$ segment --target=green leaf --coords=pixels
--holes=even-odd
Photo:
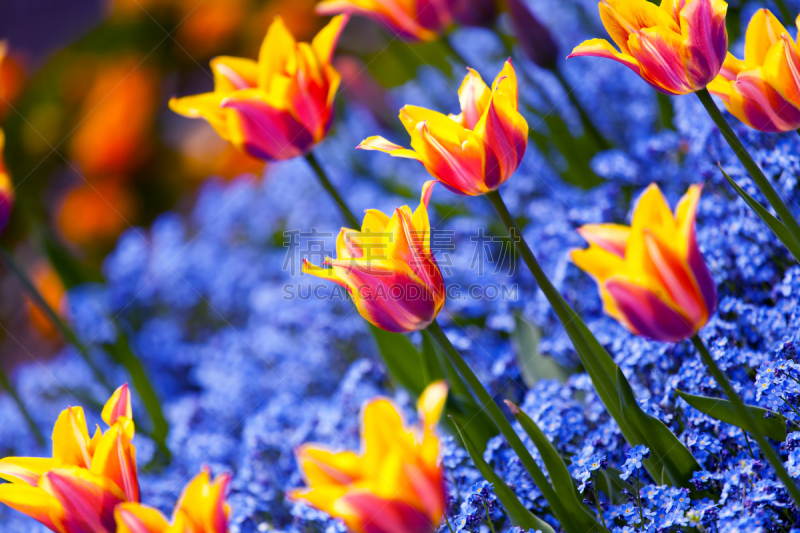
[[[528,530],[540,530],[545,533],[555,533],[553,529],[545,522],[531,513],[519,500],[514,492],[483,458],[482,454],[477,450],[455,420],[451,420],[473,462],[482,475],[493,487],[494,492],[506,511],[513,525]]]
[[[392,378],[416,398],[421,394],[427,384],[423,378],[423,374],[420,368],[420,355],[416,348],[406,335],[386,331],[370,324],[370,329],[378,345],[380,354]]]
[[[566,510],[571,516],[573,526],[577,527],[579,531],[599,531],[603,530],[593,513],[589,512],[577,490],[566,464],[555,447],[550,442],[535,422],[513,403],[506,401],[507,405],[523,429],[537,448],[544,463],[557,496]]]
[[[786,226],[757,201],[753,198],[732,179],[724,170],[721,165],[717,164],[726,179],[744,201],[748,204],[773,232],[786,247],[795,259],[796,261],[800,262],[800,246]]]
[[[564,382],[570,373],[561,366],[551,357],[543,356],[538,349],[538,345],[541,338],[541,334],[538,327],[528,322],[518,313],[515,317],[516,327],[513,337],[517,350],[517,360],[523,380],[528,387],[532,387],[539,381],[543,379],[555,379]]]
[[[433,340],[429,332],[423,330],[422,335],[423,339],[421,355],[424,367],[431,378],[427,383],[440,379],[444,379],[448,382],[449,390],[444,412],[455,419],[474,445],[480,450],[484,450],[489,440],[499,433],[496,427],[487,414],[474,399],[462,378],[440,351]],[[450,433],[456,436],[455,427],[449,427],[449,418],[442,421]]]
[[[722,422],[744,429],[746,424],[741,419],[730,401],[719,398],[694,395],[676,389],[677,394],[694,408]],[[784,416],[777,413],[755,406],[746,406],[755,420],[759,430],[768,437],[779,442],[784,442],[787,436]],[[772,415],[768,418],[764,418],[767,413]]]
[[[439,41],[411,43],[398,39],[387,37],[387,43],[381,46],[374,52],[363,54],[358,51],[354,52],[362,57],[370,72],[380,84],[387,88],[396,87],[416,78],[417,69],[424,66],[433,66],[444,72],[447,77],[452,75],[452,67],[448,59],[449,52],[445,46]]]
[[[617,367],[616,374],[619,393],[619,399],[623,415],[632,425],[640,441],[634,444],[645,444],[650,450],[652,456],[644,461],[649,464],[648,470],[651,474],[656,473],[661,474],[655,478],[657,482],[685,487],[689,486],[693,471],[702,469],[689,450],[672,432],[662,421],[646,413],[639,405],[631,387],[621,369]]]
[[[603,477],[602,481],[598,483],[598,489],[605,492],[611,502],[617,505],[624,504],[627,500],[625,495],[624,497],[623,489],[628,490],[629,487],[619,476],[623,473],[619,470],[612,467],[608,467],[604,470],[600,470]]]

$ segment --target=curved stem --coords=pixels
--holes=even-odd
[[[16,262],[8,251],[0,247],[0,252],[6,265],[9,269],[17,278],[32,301],[45,315],[62,336],[63,340],[77,349],[79,354],[84,360],[96,378],[109,392],[114,390],[107,381],[102,373],[92,360],[87,351],[88,346],[82,344],[78,339],[75,333],[64,322],[61,318],[51,307],[46,301],[24,271]]]
[[[800,225],[796,219],[763,172],[751,156],[716,105],[707,89],[702,89],[696,93],[707,111],[727,142],[758,187],[796,241],[800,244]]]
[[[317,176],[320,184],[339,208],[343,216],[352,229],[359,229],[361,224],[352,212],[328,178],[326,173],[312,152],[309,152],[305,157]]]
[[[725,374],[719,367],[698,335],[693,335],[691,341],[709,371],[733,405],[739,417],[747,426],[746,430],[749,431],[759,445],[763,454],[770,463],[790,494],[796,506],[800,505],[800,490],[785,468],[779,456],[771,445],[759,430],[751,414],[740,397],[733,388]]]
[[[9,394],[20,410],[21,413],[25,419],[40,446],[45,446],[45,440],[40,430],[31,416],[10,380],[4,368],[0,367],[0,384],[5,391]]]
[[[573,89],[557,68],[553,68],[551,71],[561,84],[572,104],[577,110],[580,116],[584,128],[588,136],[592,137],[602,150],[607,150],[614,147],[602,134],[597,128],[590,117],[577,98]]]
[[[565,521],[569,516],[561,505],[555,491],[508,420],[503,414],[499,407],[469,366],[463,359],[458,351],[452,344],[436,320],[434,320],[426,329],[440,346],[448,359],[465,381],[483,410],[485,410],[516,454],[551,507],[557,518],[562,522],[562,526],[566,527]],[[598,524],[597,531],[602,531]]]

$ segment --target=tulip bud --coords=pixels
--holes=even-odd
[[[635,209],[631,227],[612,224],[592,224],[581,227],[578,232],[590,243],[589,249],[573,251],[571,255],[574,263],[597,280],[605,311],[635,334],[663,342],[677,342],[693,336],[705,325],[715,310],[717,301],[715,284],[697,245],[695,234],[695,219],[702,186],[693,185],[680,201],[673,215],[658,187],[654,184],[645,189]]]
[[[745,60],[739,60],[729,52],[720,73],[708,86],[709,91],[722,99],[728,111],[750,127],[765,132],[786,132],[800,128],[800,47],[774,15],[768,9],[760,9],[752,17],[745,36]]]
[[[266,160],[286,160],[306,154],[326,136],[332,122],[334,99],[342,77],[331,65],[333,51],[347,19],[341,16],[335,18],[309,43],[297,43],[280,18],[271,25],[262,45],[258,62],[247,59],[231,57],[218,57],[212,61],[215,83],[215,92],[169,100],[172,111],[191,118],[204,118],[211,124],[220,136],[254,157]]]
[[[444,281],[430,248],[430,225],[427,213],[427,208],[434,181],[429,181],[424,186],[420,205],[413,214],[407,205],[397,209],[391,218],[376,210],[368,210],[360,231],[343,228],[337,239],[337,259],[327,259],[325,264],[328,268],[313,265],[304,260],[303,272],[334,282],[347,289],[361,315],[373,325],[392,332],[410,332],[424,329],[433,321],[443,307],[445,299]]]
[[[727,5],[723,0],[662,0],[661,5],[657,6],[647,0],[602,0],[599,5],[601,20],[620,51],[616,50],[608,41],[601,39],[587,40],[574,49],[569,57],[592,56],[609,58],[617,61],[630,68],[657,90],[665,94],[678,95],[697,91],[706,87],[719,74],[727,53],[728,39],[725,24]]]
[[[459,91],[462,114],[448,116],[416,106],[406,106],[401,110],[400,117],[411,138],[412,149],[406,149],[381,137],[371,137],[359,144],[360,149],[382,151],[396,157],[416,159],[424,164],[429,173],[451,191],[465,195],[480,195],[495,190],[516,171],[527,148],[528,125],[518,110],[518,90],[515,70],[509,59],[489,90],[476,71],[470,70]]]
[[[356,533],[434,533],[445,511],[445,492],[443,472],[438,460],[439,442],[434,432],[447,396],[447,385],[442,381],[430,384],[420,397],[418,404],[421,422],[420,426],[407,428],[399,411],[388,399],[374,399],[364,407],[362,415],[362,455],[347,451],[336,453],[319,446],[303,445],[296,452],[298,464],[308,487],[291,492],[292,499],[305,501],[335,517],[342,518],[350,530]]]
[[[548,28],[536,18],[524,0],[507,0],[510,23],[517,42],[529,59],[542,68],[555,69],[559,54],[559,48]]]
[[[452,21],[451,5],[454,0],[382,0],[378,2],[358,0],[324,0],[316,6],[315,13],[324,16],[341,14],[365,16],[379,23],[402,39],[410,41],[432,41],[438,38]]]

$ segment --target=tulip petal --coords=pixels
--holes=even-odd
[[[57,499],[40,488],[22,484],[10,483],[0,485],[0,502],[38,521],[53,531],[67,533],[63,525],[64,516],[65,512],[61,504]]]
[[[41,488],[58,499],[65,511],[64,523],[67,531],[91,531],[95,533],[111,533],[115,532],[114,509],[117,504],[124,501],[124,496],[112,481],[91,473],[87,470],[75,467],[53,469],[42,476]]]
[[[614,278],[606,282],[605,287],[623,318],[623,322],[636,334],[644,337],[663,342],[678,342],[691,336],[696,332],[695,328],[685,317],[668,305],[650,290],[620,278]]]
[[[310,132],[303,127],[289,112],[276,109],[259,100],[237,96],[223,100],[222,108],[235,110],[242,130],[234,132],[231,142],[243,147],[251,156],[266,160],[286,160],[302,155],[313,145],[314,140]]]
[[[700,185],[693,185],[680,200],[676,208],[676,218],[679,230],[683,236],[687,253],[686,259],[693,275],[696,284],[704,301],[707,316],[712,315],[716,308],[717,300],[716,286],[706,263],[697,245],[695,225],[697,209],[702,188]]]
[[[796,46],[788,34],[783,34],[779,43],[772,46],[766,56],[761,72],[767,83],[796,108],[800,108],[800,57]]]
[[[123,492],[127,501],[139,502],[139,488],[135,455],[135,448],[131,443],[133,424],[129,419],[119,417],[119,422],[111,427],[102,437],[96,447],[91,469],[93,473],[113,481]]]
[[[357,149],[381,151],[395,157],[399,157],[412,159],[421,160],[420,156],[412,150],[404,148],[401,146],[391,142],[380,136],[372,136],[361,142],[357,147]]]
[[[427,533],[434,527],[430,520],[423,512],[404,502],[395,500],[386,500],[369,493],[352,492],[342,497],[334,504],[337,511],[352,518],[344,520],[352,529],[361,533]]]
[[[427,286],[413,273],[408,265],[390,259],[386,261],[374,260],[368,263],[359,261],[331,261],[337,276],[345,282],[361,315],[371,323],[387,331],[402,333],[417,331],[427,326],[436,316],[436,303]]]
[[[361,459],[358,455],[350,451],[334,453],[323,448],[310,445],[303,445],[296,450],[295,454],[298,465],[308,486],[313,488],[331,485],[348,485],[353,483],[365,476]]]
[[[29,457],[7,457],[0,460],[0,478],[13,483],[21,482],[36,487],[41,476],[47,471],[55,466],[55,461],[49,458]]]
[[[443,380],[439,380],[428,385],[420,396],[417,403],[417,408],[420,418],[423,420],[426,427],[431,427],[437,424],[442,414],[448,393],[448,384]]]
[[[54,426],[52,435],[53,447],[53,459],[63,465],[72,465],[87,468],[91,467],[91,457],[88,451],[89,440],[88,431],[82,407],[69,407],[69,408],[61,412]]]
[[[705,303],[694,282],[693,275],[684,259],[676,254],[649,230],[645,230],[644,238],[649,260],[654,266],[661,286],[665,288],[671,300],[691,324],[704,324],[708,319]]]
[[[573,263],[579,268],[594,278],[597,282],[605,313],[618,320],[622,318],[613,299],[605,289],[604,281],[615,276],[623,275],[627,267],[623,259],[617,255],[593,244],[586,249],[578,249],[572,250],[570,256]]]
[[[313,38],[311,45],[316,55],[322,63],[330,63],[337,44],[342,32],[350,17],[343,15],[339,15],[332,18],[328,24]]]
[[[333,268],[320,267],[312,264],[304,259],[302,269],[302,273],[312,275],[325,280],[334,282],[343,287],[347,287],[347,284],[338,276]]]
[[[229,474],[221,474],[212,481],[209,468],[205,467],[185,488],[175,509],[175,514],[180,516],[185,523],[190,526],[189,531],[197,530],[206,533],[227,533],[227,518],[229,511],[228,507],[225,503],[225,499],[231,479]],[[176,524],[180,521],[176,519]]]
[[[462,82],[458,92],[461,109],[462,113],[458,122],[467,129],[474,129],[474,128],[484,113],[491,99],[492,92],[482,79],[480,75],[474,69],[468,68],[469,72]]]
[[[731,82],[732,93],[730,98],[729,111],[749,126],[764,132],[785,132],[794,130],[800,127],[800,110],[764,81],[762,69],[758,68],[741,72],[736,81]]]
[[[166,519],[157,509],[136,503],[122,503],[117,506],[114,512],[117,529],[117,533],[168,533],[170,526]]]
[[[588,224],[581,227],[576,231],[589,243],[594,244],[607,251],[624,259],[627,241],[630,234],[630,227],[616,224]]]
[[[642,29],[630,35],[628,44],[632,55],[639,64],[641,76],[658,90],[666,94],[687,94],[696,90],[689,81],[681,52],[683,40],[680,34],[659,27]]]
[[[617,0],[601,0],[599,7],[600,16],[604,26],[613,40],[624,54],[629,54],[629,35],[645,28],[662,27],[676,32],[680,31],[677,23],[670,14],[650,2]]]
[[[223,93],[214,92],[178,98],[171,98],[169,101],[169,108],[173,111],[184,116],[191,118],[203,118],[212,126],[219,136],[225,140],[230,141],[233,136],[229,128],[229,119],[228,117],[231,111],[221,108],[221,102],[227,95]]]
[[[606,39],[591,39],[585,41],[573,49],[572,53],[567,58],[586,56],[601,57],[611,59],[616,61],[626,66],[638,75],[640,75],[640,69],[638,61],[633,57],[626,53],[619,53]]]
[[[681,30],[685,44],[682,50],[687,77],[692,87],[697,90],[704,87],[715,78],[721,69],[727,53],[728,41],[725,23],[727,10],[727,4],[722,0],[694,0],[687,3],[680,13],[681,23]]]
[[[103,408],[101,415],[102,419],[110,426],[116,423],[120,416],[128,419],[132,419],[132,410],[130,394],[127,383],[117,388]]]
[[[250,59],[227,56],[218,56],[211,60],[211,67],[214,78],[215,93],[221,93],[225,96],[229,96],[236,91],[252,88],[258,85],[258,63]]]
[[[356,0],[324,0],[315,7],[316,14],[324,16],[341,14],[360,15],[375,20],[390,30],[395,31],[400,38],[411,38],[426,41],[434,40],[437,36],[435,32],[425,27],[419,20],[419,13],[412,13],[405,11],[397,2],[379,2]],[[408,3],[409,7],[414,4]]]
[[[269,92],[273,76],[286,72],[292,75],[296,72],[297,67],[296,60],[296,41],[280,16],[276,16],[273,22],[269,27],[260,49],[258,61],[258,87],[264,91]]]
[[[788,32],[775,16],[767,9],[762,8],[756,11],[749,22],[745,38],[745,68],[751,68],[758,67],[764,64],[767,54],[772,46],[781,40],[781,35],[786,34],[788,37]]]

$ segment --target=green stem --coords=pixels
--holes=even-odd
[[[796,219],[763,172],[751,156],[716,105],[707,89],[702,89],[696,93],[702,103],[733,151],[770,204],[796,241],[800,244],[800,225]]]
[[[562,522],[562,527],[569,516],[557,497],[555,491],[512,426],[502,412],[497,404],[448,338],[435,319],[426,329],[441,347],[448,359],[465,381],[480,405],[485,410],[516,454],[551,507],[557,518]]]
[[[140,361],[131,350],[127,339],[123,333],[119,331],[116,343],[103,345],[107,352],[120,364],[127,370],[131,378],[133,386],[144,404],[151,419],[152,429],[150,436],[156,444],[165,462],[169,464],[171,453],[167,445],[167,438],[169,430],[169,425],[164,416],[157,396]]]
[[[496,531],[486,502],[485,499],[483,502],[483,506],[486,514],[487,520],[487,522],[490,528],[492,533],[496,533]]]
[[[0,254],[9,269],[16,277],[35,304],[47,317],[61,335],[65,342],[75,347],[80,355],[89,367],[97,380],[109,391],[115,390],[107,381],[102,373],[92,360],[87,350],[88,345],[82,345],[73,331],[65,323],[46,301],[24,271],[16,262],[8,251],[4,248],[0,248]]]
[[[0,384],[5,391],[9,394],[17,405],[33,433],[37,441],[41,446],[45,446],[45,440],[41,432],[29,413],[24,403],[23,403],[16,390],[13,386],[4,368],[0,367]]]
[[[572,322],[570,310],[566,303],[547,277],[525,240],[521,238],[521,233],[498,191],[492,191],[486,195],[492,203],[508,232],[512,242],[515,246],[523,260],[527,265],[539,286],[547,298],[561,322],[566,325]]]
[[[607,530],[608,528],[606,524],[600,502],[599,489],[599,477],[601,477],[596,470],[594,475],[595,485],[595,490],[594,494],[596,507],[602,523],[603,527]]]
[[[320,184],[339,208],[342,214],[352,229],[359,229],[361,224],[339,194],[337,190],[329,180],[326,173],[312,152],[310,152],[304,157],[316,173]]]
[[[553,68],[551,71],[561,84],[572,104],[577,110],[581,118],[584,129],[588,136],[592,137],[602,150],[607,150],[614,147],[602,134],[597,128],[577,98],[573,89],[557,68]]]
[[[694,335],[690,340],[700,355],[705,365],[734,407],[740,419],[745,423],[747,431],[753,436],[760,447],[764,455],[773,467],[797,506],[800,502],[800,490],[785,468],[779,456],[771,445],[759,430],[751,414],[740,397],[733,388],[723,371],[719,367],[698,335]]]

